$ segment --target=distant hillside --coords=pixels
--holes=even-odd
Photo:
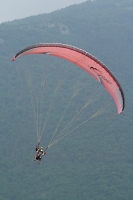
[[[133,195],[132,187],[133,183],[132,179],[133,175],[133,133],[133,121],[132,104],[133,94],[132,90],[133,82],[133,19],[133,0],[99,0],[89,1],[89,0],[81,4],[68,7],[48,14],[44,14],[36,16],[1,24],[0,29],[0,134],[0,174],[1,178],[0,185],[0,199],[5,200],[63,199],[102,200],[104,199],[131,200]],[[42,55],[30,56],[25,56],[12,63],[11,58],[20,50],[30,45],[47,42],[56,42],[69,44],[85,50],[96,57],[108,66],[108,67],[117,78],[123,89],[125,97],[125,111],[120,115],[116,115],[115,106],[109,96],[102,88],[99,83],[94,80],[86,73],[65,61],[51,57]],[[42,136],[41,145],[47,146],[55,129],[59,127],[59,132],[70,123],[74,116],[77,116],[75,124],[66,133],[70,133],[52,146],[48,150],[40,165],[33,161],[35,151],[34,148],[37,142],[36,137],[35,122],[40,119],[39,126],[44,128],[45,132]],[[102,105],[106,106],[104,111],[107,115],[100,115],[84,124],[84,122],[101,108]],[[79,117],[77,114],[93,99],[93,103],[89,105]],[[112,103],[108,113],[106,107],[108,101]]]

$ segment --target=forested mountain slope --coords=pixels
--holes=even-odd
[[[133,195],[133,127],[133,92],[132,88],[133,84],[133,4],[132,0],[99,0],[89,1],[89,0],[84,3],[68,7],[48,14],[44,14],[10,22],[0,24],[0,134],[0,199],[4,200],[33,199],[65,199],[102,200],[104,199],[131,200]],[[42,108],[38,117],[45,117],[45,122],[39,122],[46,124],[44,133],[42,134],[41,145],[47,146],[57,125],[62,117],[61,128],[67,125],[80,109],[87,102],[88,96],[95,95],[99,91],[106,96],[102,96],[95,102],[87,107],[83,116],[77,117],[76,127],[81,119],[81,124],[98,110],[101,105],[100,101],[106,104],[106,98],[109,98],[101,88],[98,83],[87,74],[75,66],[65,61],[51,57],[39,55],[20,58],[13,64],[11,60],[15,53],[28,46],[39,43],[52,43],[50,42],[69,44],[85,50],[96,57],[108,66],[108,67],[117,78],[123,89],[125,97],[125,109],[121,115],[116,115],[115,105],[111,99],[111,107],[105,118],[103,114],[89,121],[72,132],[49,148],[40,165],[33,161],[35,151],[34,148],[37,142],[34,120],[34,108],[42,104]],[[39,97],[43,94],[45,96],[41,103],[35,103],[32,97],[38,101]],[[77,96],[75,102],[70,100],[74,95]],[[34,90],[31,89],[34,81]],[[41,87],[37,81],[41,81]],[[43,93],[39,93],[43,87]],[[84,86],[85,90],[81,91]]]

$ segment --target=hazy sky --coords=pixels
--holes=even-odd
[[[2,22],[11,21],[15,19],[25,18],[26,17],[39,14],[52,12],[52,11],[67,7],[67,6],[80,3],[87,1],[88,0],[0,0],[0,23]]]

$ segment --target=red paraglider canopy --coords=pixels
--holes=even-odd
[[[96,58],[87,52],[76,47],[64,44],[56,43],[41,43],[43,44],[39,44],[27,47],[15,55],[12,60],[14,61],[16,58],[22,55],[33,54],[46,54],[48,55],[60,57],[69,61],[73,63],[81,68],[86,71],[103,85],[108,91],[113,98],[115,102],[117,107],[118,113],[119,115],[124,109],[125,103],[124,98],[124,94],[122,89],[120,85],[115,77],[106,66],[102,63]]]

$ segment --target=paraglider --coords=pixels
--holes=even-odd
[[[93,56],[87,52],[83,50],[76,47],[65,44],[57,43],[41,43],[43,44],[39,44],[31,46],[30,46],[22,50],[15,55],[12,60],[13,61],[20,56],[24,55],[33,54],[44,54],[52,56],[56,56],[67,60],[73,63],[89,73],[92,76],[103,85],[113,98],[115,102],[117,109],[119,115],[124,109],[125,104],[124,95],[123,91],[119,83],[115,77],[110,71],[103,63]]]
[[[116,105],[118,114],[121,114],[124,109],[125,105],[125,103],[124,94],[120,84],[119,83],[116,78],[112,73],[107,67],[107,66],[100,61],[96,58],[87,52],[83,50],[73,46],[65,44],[57,43],[44,43],[35,45],[26,48],[17,53],[12,59],[12,61],[14,61],[19,57],[23,55],[34,54],[44,54],[46,55],[58,57],[66,60],[74,64],[84,70],[100,83],[101,83],[108,92],[112,97]],[[36,147],[36,154],[34,160],[38,160],[39,164],[44,155],[46,154],[46,149],[48,148],[63,138],[68,134],[79,127],[84,124],[90,119],[96,116],[98,114],[93,114],[90,118],[86,120],[71,131],[67,133],[63,134],[67,128],[71,126],[72,123],[76,120],[76,116],[81,113],[84,108],[89,104],[87,103],[79,112],[68,124],[58,135],[54,140],[53,138],[54,136],[62,119],[60,121],[55,131],[49,144],[45,150],[43,150],[43,147],[39,149],[40,141]]]

